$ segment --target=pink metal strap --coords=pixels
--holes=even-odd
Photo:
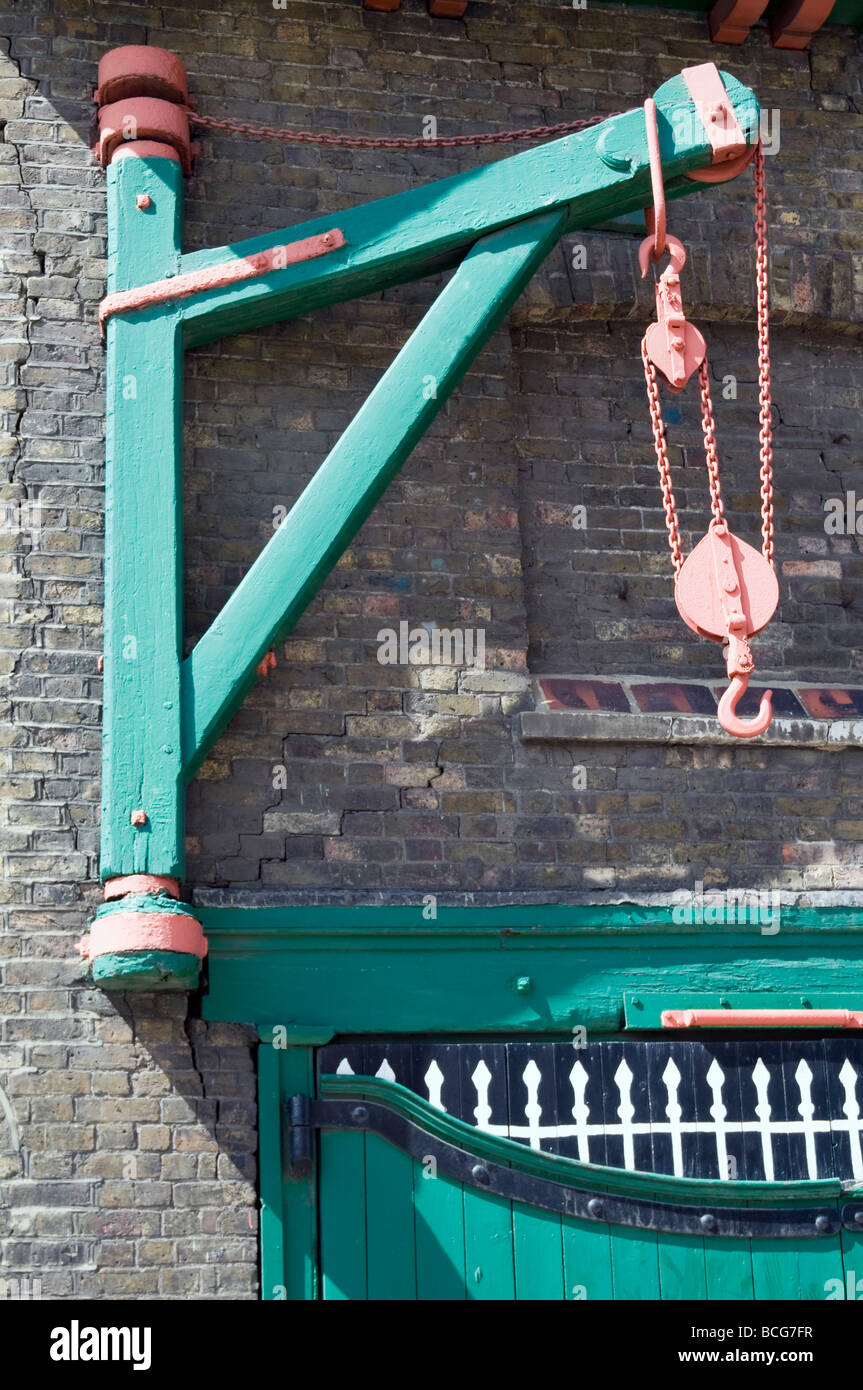
[[[684,69],[682,75],[690,96],[703,123],[713,152],[713,164],[723,163],[731,159],[749,155],[746,139],[717,67],[712,63],[705,63],[694,67]]]
[[[230,285],[284,268],[289,265],[325,255],[346,245],[345,237],[339,228],[333,228],[328,232],[268,249],[250,256],[108,295],[100,303],[99,320],[103,333],[105,323],[111,315],[150,307]]]
[[[776,1008],[740,1009],[722,1008],[716,1009],[694,1008],[682,1010],[663,1010],[661,1014],[661,1027],[672,1029],[695,1028],[750,1028],[793,1027],[839,1029],[863,1029],[863,1012],[839,1008],[786,1009]]]

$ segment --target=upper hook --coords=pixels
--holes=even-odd
[[[670,254],[670,269],[679,274],[685,264],[687,257],[685,249],[681,241],[671,234],[667,234],[665,248]],[[656,243],[655,237],[651,233],[640,244],[638,257],[643,279],[646,276],[651,260],[657,260],[658,256],[655,251]]]
[[[742,719],[737,715],[736,706],[748,687],[749,678],[748,674],[736,674],[731,677],[730,685],[719,701],[717,715],[721,726],[731,735],[742,738],[754,737],[764,732],[772,721],[772,691],[768,690],[763,694],[757,715],[750,719]]]

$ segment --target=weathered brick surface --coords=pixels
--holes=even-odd
[[[423,0],[408,0],[396,15],[370,14],[355,0],[237,0],[227,11],[76,0],[31,0],[4,16],[0,87],[4,441],[3,634],[2,824],[0,1078],[15,1124],[0,1109],[0,1241],[4,1274],[38,1273],[46,1297],[250,1297],[256,1292],[254,1078],[250,1032],[186,1019],[185,1000],[137,998],[118,1005],[84,986],[71,946],[95,901],[99,773],[103,360],[94,314],[105,276],[104,176],[88,155],[96,61],[107,46],[151,40],[182,54],[202,109],[213,115],[354,132],[417,135],[430,114],[443,134],[531,124],[634,105],[680,67],[715,55],[781,114],[782,150],[769,161],[781,614],[758,644],[760,668],[789,678],[854,686],[861,670],[858,537],[824,535],[823,499],[863,488],[859,467],[859,332],[863,316],[859,173],[860,45],[849,30],[827,29],[805,54],[773,51],[760,29],[741,50],[710,50],[703,19],[677,10],[661,31],[651,10],[472,0],[465,23],[429,19]],[[634,237],[586,231],[566,238],[406,466],[201,771],[189,798],[189,878],[200,898],[368,901],[430,891],[489,900],[662,893],[697,880],[843,895],[860,890],[860,753],[780,749],[521,744],[515,716],[532,702],[531,674],[650,674],[712,681],[721,670],[720,650],[694,641],[675,616],[637,347],[651,292],[636,282]],[[435,293],[434,282],[405,288],[190,354],[186,376],[187,623],[191,641],[201,633],[288,506]],[[187,196],[187,246],[235,240],[505,155],[507,149],[393,154],[296,148],[207,135]],[[727,506],[743,534],[755,537],[757,505],[749,179],[672,204],[671,223],[690,249],[685,302],[709,333]],[[377,633],[400,622],[484,630],[489,670],[379,665]],[[698,426],[692,399],[678,399],[670,429],[687,541],[707,518]],[[721,400],[720,381],[731,372],[740,382],[737,400]],[[586,506],[586,530],[570,526],[573,505]]]

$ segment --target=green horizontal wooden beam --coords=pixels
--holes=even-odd
[[[581,228],[642,208],[651,202],[649,164],[643,109],[638,107],[580,132],[496,162],[380,200],[236,244],[194,252],[182,257],[181,273],[200,272],[338,227],[348,242],[341,250],[230,286],[211,289],[179,303],[188,347],[419,278],[455,265],[479,238],[544,211],[559,210],[565,217],[562,230]],[[706,132],[681,76],[675,76],[656,91],[660,148],[668,196],[696,191],[700,187],[682,176],[711,163],[712,153]],[[728,73],[721,73],[738,119],[751,144],[758,138],[759,105],[753,92]]]
[[[203,1004],[205,1017],[303,1031],[324,1022],[341,1033],[402,1032],[563,1034],[582,1026],[594,1037],[617,1033],[624,1024],[624,995],[683,997],[702,992],[707,978],[717,993],[758,994],[764,1003],[794,995],[840,996],[852,1003],[863,993],[863,914],[858,910],[785,909],[778,934],[762,935],[756,927],[705,928],[675,925],[670,911],[633,905],[604,908],[563,906],[472,908],[441,907],[431,921],[416,907],[198,908],[209,942],[209,993]]]
[[[183,664],[183,754],[186,776],[191,775],[255,679],[255,669],[265,652],[297,620],[444,402],[560,236],[565,215],[558,210],[505,229],[480,241],[468,254],[358,412],[259,557]]]

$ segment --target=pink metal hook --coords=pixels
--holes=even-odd
[[[669,251],[670,259],[669,270],[678,275],[686,262],[687,254],[681,240],[669,233],[665,239],[665,249]],[[654,237],[651,233],[641,242],[638,254],[639,264],[641,268],[642,278],[646,276],[651,262],[659,259],[654,253],[656,242]]]
[[[733,674],[729,686],[719,701],[717,714],[720,725],[731,735],[741,738],[748,738],[756,736],[764,732],[770,724],[772,717],[772,691],[766,691],[762,697],[757,715],[750,719],[742,719],[737,715],[736,706],[748,688],[749,674]]]

